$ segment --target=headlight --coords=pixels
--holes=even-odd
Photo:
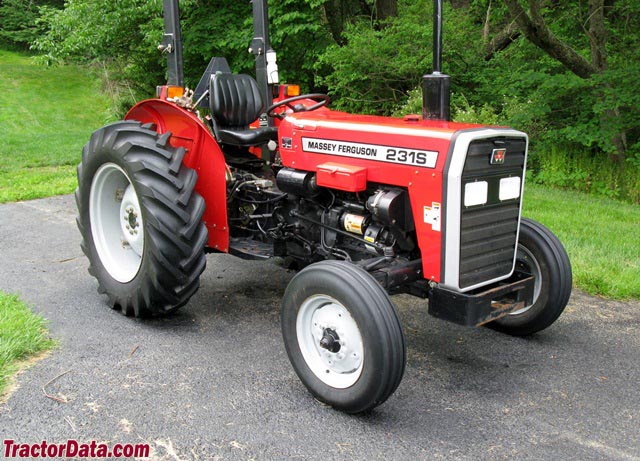
[[[467,207],[486,204],[488,196],[488,182],[484,181],[479,181],[475,182],[470,182],[465,185],[465,189],[464,206]]]
[[[521,187],[521,177],[509,177],[507,178],[503,178],[500,180],[499,195],[499,199],[502,201],[514,199],[520,197]]]

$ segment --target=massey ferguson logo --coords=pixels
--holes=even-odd
[[[493,149],[491,157],[490,164],[495,165],[499,165],[504,164],[506,155],[507,152],[505,148],[500,148],[502,149]]]

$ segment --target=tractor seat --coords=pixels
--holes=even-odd
[[[212,116],[214,120],[214,131],[219,140],[223,143],[239,146],[254,146],[264,144],[277,139],[277,127],[263,127],[255,129],[250,128],[249,125],[256,120],[265,109],[256,81],[250,75],[225,73],[219,73],[211,76],[209,91],[210,107]]]

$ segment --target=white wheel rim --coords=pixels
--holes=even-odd
[[[535,303],[540,295],[542,282],[541,277],[541,270],[538,262],[531,252],[521,245],[519,244],[516,259],[518,261],[524,261],[527,267],[534,279],[534,291],[532,303],[518,310],[511,312],[510,315],[518,315],[527,312]]]
[[[112,278],[121,283],[127,283],[134,279],[140,269],[144,247],[144,228],[140,204],[136,193],[131,181],[122,168],[113,163],[105,163],[98,170],[94,176],[91,185],[89,204],[89,212],[93,239],[96,250],[102,264]]]
[[[365,359],[363,341],[359,328],[347,309],[343,305],[333,298],[325,295],[315,295],[306,299],[302,304],[297,316],[296,328],[298,344],[306,363],[314,374],[324,383],[334,388],[342,389],[347,388],[355,384],[361,376]],[[339,347],[338,351],[334,352],[321,346],[321,342],[327,332],[332,335],[336,334],[335,348]]]

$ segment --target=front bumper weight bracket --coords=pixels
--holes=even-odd
[[[534,277],[527,273],[516,271],[507,283],[503,283],[481,292],[462,293],[453,291],[440,286],[434,287],[429,294],[429,314],[435,317],[465,326],[481,326],[531,304],[533,300],[534,284]]]

